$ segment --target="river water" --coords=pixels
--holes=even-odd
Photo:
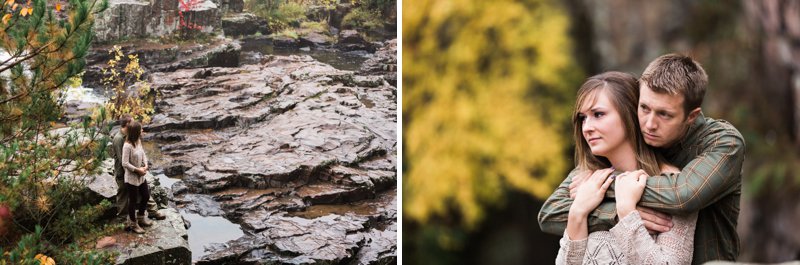
[[[359,70],[364,61],[368,59],[369,54],[365,51],[356,51],[344,52],[333,49],[300,49],[275,47],[271,39],[244,39],[240,40],[242,48],[240,55],[240,60],[241,64],[255,64],[260,63],[261,58],[265,55],[309,55],[313,58],[319,61],[330,65],[337,69],[342,70],[355,71]]]
[[[188,231],[189,239],[189,246],[192,253],[192,258],[195,262],[206,254],[205,248],[211,244],[218,243],[224,243],[228,241],[237,239],[244,235],[240,225],[234,223],[220,216],[203,216],[199,214],[188,212],[184,210],[180,210],[181,214],[191,225]],[[148,157],[151,167],[156,169],[163,167],[163,156],[160,150],[159,143],[152,141],[147,141],[142,144]],[[158,181],[162,187],[171,188],[173,184],[182,180],[179,178],[168,177],[163,174],[157,174]]]

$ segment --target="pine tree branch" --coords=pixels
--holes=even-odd
[[[51,42],[39,48],[23,58],[9,65],[4,66],[0,68],[0,72],[3,72],[19,64],[32,58],[36,56],[45,48],[51,44],[53,43]],[[1,63],[0,64],[0,65],[4,65],[9,61],[13,59],[15,57],[13,57]]]
[[[21,93],[9,98],[2,100],[0,100],[0,104],[1,104],[15,100],[23,96],[27,96],[28,95],[28,91],[24,91],[26,92]]]

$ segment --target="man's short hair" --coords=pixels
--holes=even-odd
[[[640,79],[640,83],[646,84],[651,90],[657,93],[680,94],[684,96],[684,106],[685,115],[688,115],[692,110],[701,106],[708,83],[708,77],[701,65],[690,57],[678,54],[668,54],[659,57],[650,63],[644,71]]]
[[[128,124],[132,121],[132,118],[130,114],[123,114],[119,119],[118,121],[119,125],[123,128],[127,128]]]

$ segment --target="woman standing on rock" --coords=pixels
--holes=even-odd
[[[573,119],[576,148],[576,163],[583,180],[571,205],[565,233],[560,243],[556,264],[689,264],[692,258],[697,212],[687,216],[674,216],[672,229],[655,237],[649,235],[636,208],[643,192],[649,175],[679,173],[679,169],[667,163],[646,145],[640,132],[637,114],[638,100],[638,82],[632,75],[619,72],[607,72],[589,78],[579,89]],[[587,216],[600,204],[612,182],[616,182],[615,189],[616,208],[619,222],[608,231],[599,231],[588,234]],[[610,175],[613,171],[625,172],[618,175]]]
[[[122,154],[122,165],[125,170],[124,181],[129,194],[128,207],[128,229],[140,234],[146,232],[140,226],[148,227],[153,223],[147,219],[146,212],[147,202],[150,196],[149,188],[145,178],[148,168],[148,163],[147,158],[141,143],[142,128],[140,123],[136,121],[132,121],[128,126],[127,131],[127,138],[124,144]],[[134,215],[138,208],[139,214]]]

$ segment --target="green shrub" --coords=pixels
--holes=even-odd
[[[284,36],[293,39],[298,39],[299,37],[299,36],[298,32],[292,29],[285,29],[275,34],[275,36]]]
[[[360,0],[360,6],[364,7],[370,10],[377,11],[381,12],[384,15],[388,15],[388,12],[396,8],[396,0]]]
[[[74,264],[97,265],[113,264],[116,259],[114,253],[104,251],[88,250],[82,250],[73,243],[63,249],[56,249],[44,239],[43,231],[41,227],[37,226],[33,232],[25,235],[21,238],[14,248],[6,250],[0,247],[0,264],[4,265],[9,264],[36,265],[43,264],[37,259],[44,254],[46,260],[49,255],[56,264]]]
[[[326,22],[306,21],[301,23],[300,28],[306,31],[319,32],[323,32],[327,33],[328,31],[328,25]]]
[[[245,4],[246,9],[259,17],[267,20],[270,28],[274,33],[290,27],[299,27],[306,18],[306,11],[307,7],[297,2],[288,2],[273,0],[247,0]]]
[[[342,23],[343,28],[348,29],[357,29],[376,30],[382,28],[382,23],[379,17],[381,16],[379,12],[373,10],[369,10],[363,6],[362,7],[356,8],[349,13],[343,18]]]

